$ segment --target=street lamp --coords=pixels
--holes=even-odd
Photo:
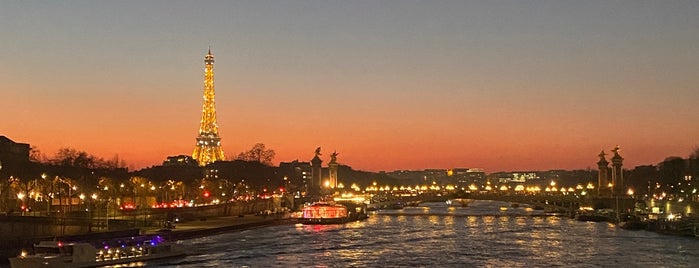
[[[84,201],[86,197],[85,194],[81,193],[79,196],[80,201],[81,199],[81,203],[83,206],[85,202]]]
[[[23,199],[25,196],[25,194],[21,192],[20,191],[17,195],[17,198],[20,200],[21,208],[22,215],[24,215],[25,206],[23,200]]]

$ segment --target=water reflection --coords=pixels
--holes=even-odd
[[[365,221],[349,223],[344,225],[276,226],[185,241],[186,246],[196,252],[184,259],[164,266],[189,267],[241,266],[258,267],[420,267],[428,266],[445,267],[537,267],[560,266],[585,267],[632,266],[651,267],[655,266],[686,267],[692,266],[699,261],[699,256],[691,253],[699,251],[699,245],[694,238],[669,237],[643,231],[633,232],[622,230],[604,223],[586,223],[560,217],[533,217],[529,215],[498,215],[486,213],[475,215],[463,215],[460,208],[454,209],[454,215],[443,215],[449,208],[428,208],[437,215],[375,214]],[[484,204],[498,213],[500,204]],[[471,212],[480,210],[470,203]],[[426,209],[418,208],[413,210],[422,213]]]

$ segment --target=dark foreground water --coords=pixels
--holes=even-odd
[[[187,257],[149,264],[162,267],[421,267],[552,267],[699,267],[699,238],[668,236],[645,231],[626,231],[607,223],[580,222],[563,217],[543,217],[523,207],[514,208],[506,203],[494,201],[475,201],[468,207],[455,208],[436,203],[429,206],[392,211],[380,211],[370,216],[369,220],[341,225],[292,225],[268,227],[189,240],[180,242],[191,253]]]

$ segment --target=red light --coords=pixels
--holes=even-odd
[[[59,242],[57,243],[58,247],[62,247],[63,245],[63,243],[61,242]]]
[[[203,194],[204,197],[209,197],[210,195],[211,194],[207,191],[206,190]]]

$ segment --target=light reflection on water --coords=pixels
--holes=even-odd
[[[409,266],[466,267],[529,267],[533,266],[598,267],[658,267],[690,267],[699,262],[699,241],[693,238],[666,236],[644,231],[626,231],[605,223],[580,222],[560,217],[542,217],[523,214],[509,214],[515,209],[510,209],[499,215],[501,204],[485,202],[482,206],[476,201],[469,206],[470,210],[493,209],[487,213],[472,215],[444,215],[450,208],[430,207],[428,211],[437,211],[436,215],[411,215],[411,209],[402,214],[397,211],[376,214],[364,221],[338,225],[326,225],[276,226],[224,234],[180,242],[193,254],[157,266],[166,267],[403,267]],[[462,212],[462,207],[452,210]],[[421,211],[426,209],[420,208],[412,210]]]

